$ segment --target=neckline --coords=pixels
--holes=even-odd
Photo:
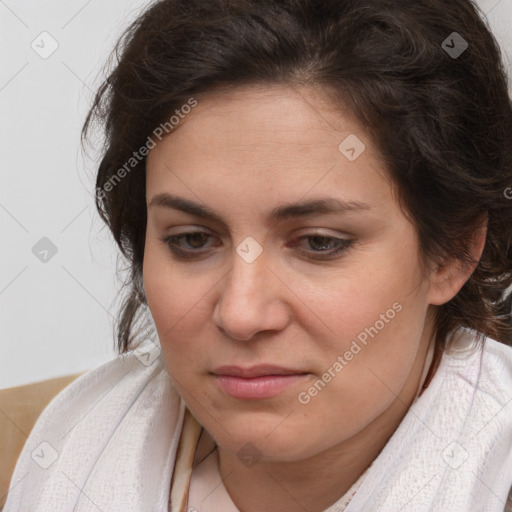
[[[220,474],[218,465],[219,463],[217,446],[192,471],[186,510],[192,511],[199,510],[206,512],[218,512],[219,509],[223,512],[240,512],[227,491]],[[347,491],[335,502],[326,508],[323,512],[342,512],[348,505],[362,483],[371,465],[370,465],[359,477]]]

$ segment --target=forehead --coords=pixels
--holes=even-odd
[[[364,131],[348,108],[339,100],[335,101],[333,95],[320,88],[277,85],[254,85],[227,89],[218,89],[198,97],[196,106],[187,114],[183,115],[170,134],[176,141],[186,138],[189,144],[197,143],[198,148],[210,142],[217,142],[220,150],[227,150],[233,146],[249,147],[257,151],[269,146],[278,147],[284,143],[304,146],[310,144],[337,145],[343,137],[351,133],[358,133],[364,138]]]
[[[213,191],[231,194],[233,198],[254,197],[255,193],[268,198],[296,201],[299,195],[331,192],[335,190],[355,201],[368,202],[362,198],[374,195],[373,200],[380,202],[389,191],[386,185],[387,177],[380,160],[368,136],[352,114],[323,90],[309,87],[267,86],[254,86],[242,88],[216,91],[197,98],[198,104],[180,120],[179,124],[149,152],[147,163],[147,195],[179,189],[185,192],[212,196]]]

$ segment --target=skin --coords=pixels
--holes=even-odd
[[[320,89],[271,85],[212,92],[198,99],[198,105],[148,154],[146,182],[148,213],[143,272],[145,293],[160,339],[166,367],[191,412],[218,443],[219,469],[226,488],[237,507],[244,512],[322,511],[340,498],[374,460],[398,426],[416,394],[433,330],[434,307],[453,298],[473,271],[449,260],[422,273],[416,230],[399,207],[378,152],[358,121]],[[273,399],[241,400],[224,394],[211,372],[224,363],[248,366],[267,362],[309,373]],[[307,405],[298,402],[298,394],[309,389],[348,349],[360,333],[374,324],[397,302],[402,308]],[[331,214],[317,214],[275,222],[267,216],[278,205],[323,197],[366,203],[369,209]],[[154,195],[168,193],[205,205],[222,217],[223,223],[167,208],[150,205]],[[162,238],[202,229],[211,237],[183,238],[176,244],[196,257],[188,260],[177,258]],[[355,161],[349,161],[337,147],[350,134],[355,134],[367,147]],[[235,251],[248,235],[256,239],[264,252],[250,264]],[[354,240],[344,253],[330,259],[307,259],[336,249],[336,242],[301,237],[328,236]],[[249,468],[236,454],[247,443],[253,443],[261,459]],[[475,236],[474,255],[478,260],[485,240],[485,230]]]

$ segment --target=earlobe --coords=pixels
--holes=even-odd
[[[432,271],[430,279],[429,299],[429,303],[433,305],[441,305],[451,300],[460,290],[470,277],[478,264],[484,249],[486,239],[488,218],[486,214],[478,224],[474,231],[467,248],[472,261],[462,261],[457,258],[447,258],[434,269]]]

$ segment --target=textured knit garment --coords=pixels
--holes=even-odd
[[[155,345],[148,341],[137,350],[121,356],[81,376],[55,397],[38,419],[25,445],[14,472],[4,512],[168,512],[171,483],[188,491],[188,478],[194,473],[188,499],[193,501],[205,478],[219,478],[216,456],[207,457],[189,469],[178,464],[177,454],[180,441],[192,427],[185,420],[189,413],[173,386]],[[455,338],[452,349],[444,355],[434,377],[427,388],[414,402],[385,447],[358,481],[355,492],[344,512],[434,512],[503,512],[512,481],[512,349],[487,337],[484,346],[474,344],[475,350],[462,350],[474,341],[474,333],[466,330]],[[327,509],[336,512],[346,496]],[[217,512],[230,512],[221,505]]]

